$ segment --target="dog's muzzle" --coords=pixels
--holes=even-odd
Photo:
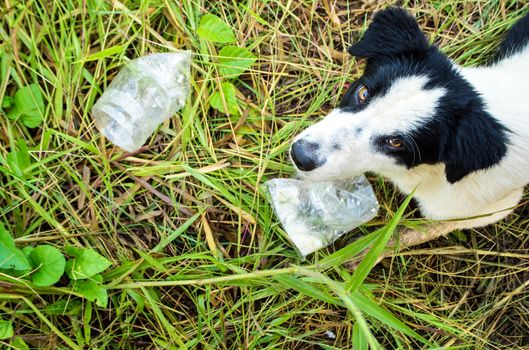
[[[319,144],[299,139],[292,144],[290,152],[290,155],[293,162],[298,169],[305,172],[313,170],[320,166],[324,163],[318,158],[317,151],[319,148]]]

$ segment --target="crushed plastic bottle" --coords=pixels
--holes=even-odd
[[[265,183],[270,193],[270,200],[280,221],[288,236],[303,256],[307,255],[330,244],[342,235],[367,222],[376,216],[378,209],[378,203],[371,186],[364,175],[347,180],[318,182],[305,181],[294,179],[274,179]]]
[[[152,54],[132,60],[120,71],[97,102],[93,105],[92,112],[96,126],[105,137],[123,149],[130,152],[134,151],[141,147],[162,122],[168,119],[177,111],[183,107],[190,90],[190,71],[191,51],[186,51],[174,53],[160,53]]]

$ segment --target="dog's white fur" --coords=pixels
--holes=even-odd
[[[326,162],[314,170],[301,174],[312,180],[323,180],[348,177],[367,171],[372,171],[383,175],[393,182],[407,195],[415,189],[415,197],[424,216],[436,220],[458,219],[453,228],[468,228],[482,226],[498,221],[508,215],[521,199],[524,187],[529,181],[529,97],[529,45],[525,49],[488,67],[468,68],[458,67],[459,71],[481,96],[490,115],[509,130],[509,142],[507,152],[499,163],[489,168],[472,172],[453,184],[446,180],[444,164],[427,165],[423,164],[409,169],[396,163],[394,159],[374,150],[369,140],[378,134],[387,134],[394,130],[404,130],[415,127],[431,115],[444,93],[442,88],[430,90],[423,89],[427,77],[415,76],[395,81],[389,92],[378,101],[374,100],[362,111],[355,113],[335,110],[320,122],[307,129],[297,137],[319,145],[317,152],[327,157]],[[340,145],[339,150],[329,151],[336,144]]]

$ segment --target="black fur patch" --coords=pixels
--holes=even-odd
[[[487,113],[482,111],[480,106],[473,110],[469,107],[470,114],[461,115],[457,118],[460,124],[448,131],[449,136],[445,148],[441,154],[441,161],[445,162],[447,179],[451,184],[461,179],[471,172],[487,168],[500,162],[507,150],[508,139],[507,138],[507,130]]]
[[[365,33],[363,39],[349,48],[349,52],[352,56],[367,58],[392,57],[397,54],[403,54],[408,53],[416,55],[428,49],[428,43],[425,36],[420,29],[415,19],[407,12],[403,8],[392,7],[376,13],[371,24]]]
[[[510,28],[500,46],[497,54],[494,60],[495,63],[500,60],[508,57],[520,51],[524,48],[529,44],[529,13],[517,22]]]
[[[420,30],[415,20],[402,9],[390,8],[376,14],[363,39],[351,47],[350,53],[368,58],[363,77],[352,85],[342,101],[340,108],[354,112],[366,107],[370,103],[359,105],[350,97],[360,84],[366,85],[371,93],[369,99],[385,94],[396,80],[403,77],[418,76],[426,76],[430,80],[424,88],[431,89],[439,87],[445,89],[446,93],[440,100],[436,112],[422,126],[410,133],[397,135],[377,135],[372,141],[379,151],[395,158],[397,162],[411,168],[421,164],[431,164],[444,163],[446,167],[446,178],[451,183],[457,182],[471,172],[490,167],[499,162],[507,152],[508,130],[488,113],[480,96],[466,80],[454,68],[452,64],[436,47],[428,45],[425,36]],[[395,150],[387,146],[384,141],[391,137],[398,137],[404,141],[404,147]]]

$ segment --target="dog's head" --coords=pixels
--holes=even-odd
[[[506,138],[504,128],[487,113],[481,97],[461,75],[458,68],[434,46],[430,45],[413,17],[400,8],[389,8],[376,14],[362,40],[354,44],[349,50],[352,55],[367,59],[364,75],[350,86],[339,107],[318,123],[307,129],[297,136],[291,147],[291,157],[296,167],[302,175],[315,180],[345,178],[369,171],[387,174],[408,170],[422,164],[444,164],[446,180],[455,183],[473,171],[489,167],[499,162],[506,152]]]

